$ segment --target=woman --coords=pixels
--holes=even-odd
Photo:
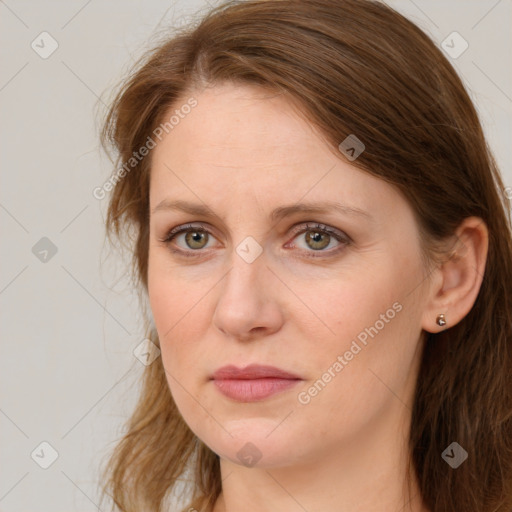
[[[104,126],[103,141],[117,152],[119,171],[110,200],[107,222],[109,234],[134,236],[133,263],[143,297],[150,302],[146,333],[162,355],[146,367],[141,398],[109,463],[105,491],[113,497],[117,510],[288,511],[508,511],[512,509],[512,293],[512,235],[504,184],[484,138],[478,116],[457,74],[439,49],[420,29],[383,3],[363,0],[265,0],[226,4],[213,10],[197,25],[162,43],[140,62],[113,102]],[[185,483],[192,495],[183,497],[179,508],[173,502]]]

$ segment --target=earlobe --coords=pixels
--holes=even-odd
[[[456,243],[445,262],[436,269],[438,277],[430,288],[429,295],[422,321],[422,328],[428,332],[436,333],[454,326],[458,323],[469,313],[475,302],[483,280],[488,250],[488,228],[482,219],[477,217],[469,217],[464,220],[455,233]]]

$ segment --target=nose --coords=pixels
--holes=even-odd
[[[213,317],[213,325],[227,337],[240,341],[248,341],[267,336],[276,332],[281,328],[283,321],[283,315],[278,298],[281,284],[268,267],[264,252],[255,260],[249,263],[242,258],[234,250],[231,268],[219,284],[218,299]]]

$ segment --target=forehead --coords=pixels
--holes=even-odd
[[[281,203],[293,203],[303,198],[309,201],[332,199],[348,205],[356,205],[362,209],[369,209],[379,201],[387,200],[390,208],[397,192],[387,183],[350,165],[343,155],[336,156],[317,130],[298,113],[293,103],[283,96],[257,87],[224,84],[193,94],[198,103],[157,145],[153,151],[151,177],[151,208],[170,196],[174,199],[188,199],[209,204],[229,205],[252,202],[260,205],[268,199],[279,197]],[[170,111],[174,111],[181,103],[177,102]]]
[[[302,156],[304,152],[313,150],[318,144],[319,135],[314,133],[314,129],[311,124],[300,118],[291,101],[284,96],[255,86],[223,84],[210,87],[194,95],[198,105],[172,129],[162,146],[179,149],[181,156],[193,160],[210,159],[215,156],[214,164],[225,167],[252,164],[256,166],[272,164],[276,159],[294,160]],[[187,100],[179,100],[172,108],[171,112],[180,104]]]

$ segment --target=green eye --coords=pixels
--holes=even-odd
[[[195,250],[198,249],[202,249],[205,245],[204,241],[208,242],[209,233],[201,231],[196,230],[194,231],[189,231],[185,232],[185,240],[187,244],[190,248]]]
[[[347,235],[342,232],[324,225],[316,223],[301,225],[296,228],[292,238],[296,239],[299,235],[306,234],[304,239],[306,246],[302,251],[309,257],[321,257],[330,255],[334,252],[338,252],[339,248],[337,247],[333,250],[325,251],[324,249],[330,245],[333,240],[339,242],[343,248],[350,244],[351,240]],[[170,245],[179,235],[184,234],[184,242],[187,247],[175,248],[171,248],[171,251],[187,257],[192,257],[201,256],[202,251],[208,244],[211,233],[205,225],[197,225],[187,224],[173,228],[161,242]],[[307,254],[315,252],[320,255]],[[289,243],[285,247],[290,248]]]

